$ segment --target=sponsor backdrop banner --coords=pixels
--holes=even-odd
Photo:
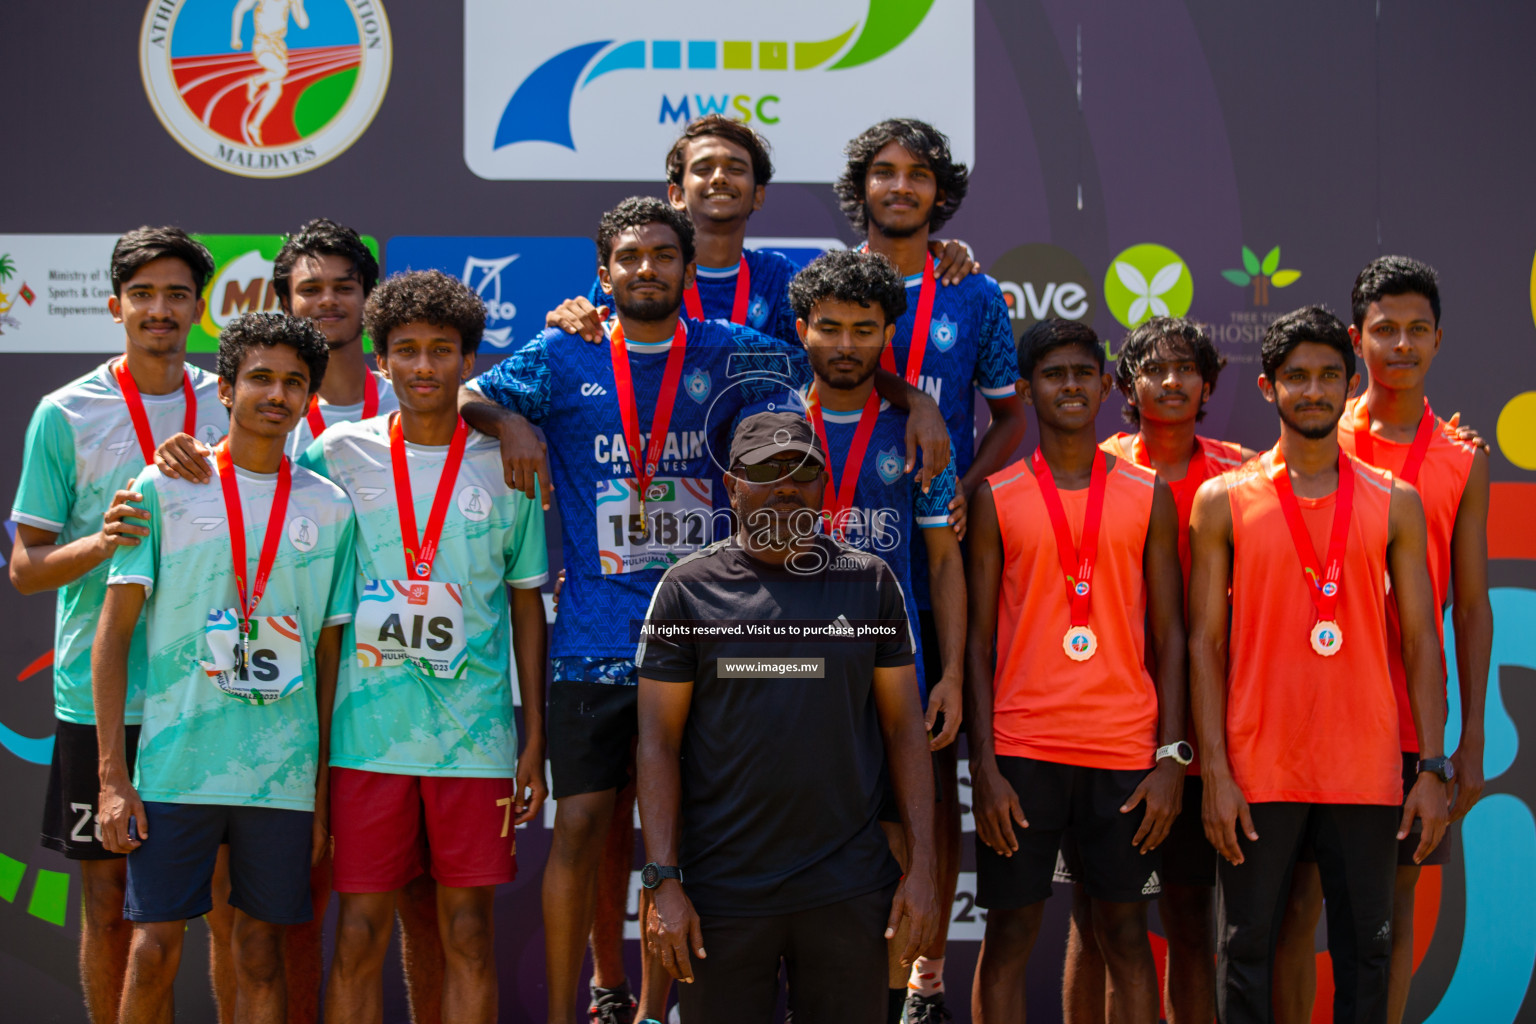
[[[716,110],[748,122],[772,140],[778,172],[750,234],[798,260],[855,241],[831,191],[846,140],[882,116],[919,115],[943,128],[974,172],[963,208],[941,233],[966,240],[1007,296],[1016,332],[1045,315],[1091,322],[1113,359],[1129,326],[1158,313],[1192,315],[1210,328],[1228,362],[1202,430],[1259,448],[1271,444],[1277,423],[1254,389],[1263,328],[1281,312],[1316,301],[1345,313],[1355,271],[1381,252],[1409,252],[1441,269],[1446,337],[1431,378],[1434,407],[1476,427],[1492,445],[1491,586],[1497,624],[1487,714],[1487,796],[1462,825],[1449,865],[1422,873],[1409,1022],[1536,1020],[1525,1004],[1536,956],[1536,770],[1523,737],[1536,723],[1536,546],[1528,522],[1536,491],[1536,208],[1527,200],[1536,143],[1522,116],[1536,98],[1536,67],[1525,54],[1536,14],[1522,5],[1239,5],[1200,0],[1088,6],[1061,0],[788,0],[775,4],[538,4],[525,0],[406,4],[387,0],[144,0],[95,6],[85,20],[68,4],[35,5],[0,34],[7,159],[0,161],[0,438],[0,477],[13,495],[25,425],[38,398],[122,348],[109,311],[108,253],[117,233],[143,223],[178,222],[203,237],[220,263],[191,343],[194,361],[209,367],[218,328],[239,310],[276,308],[269,268],[283,232],[328,215],[366,232],[389,270],[432,266],[465,280],[486,300],[491,320],[482,366],[534,335],[552,304],[591,287],[598,215],[630,193],[662,194],[663,156],[685,119]],[[76,961],[81,892],[74,865],[36,845],[51,743],[51,599],[0,586],[0,771],[0,997],[15,1020],[81,1020]],[[501,1020],[539,1021],[544,1013],[539,887],[554,808],[521,833],[519,879],[497,893]],[[952,1011],[962,1020],[984,914],[974,906],[970,817],[947,971]],[[1066,893],[1050,901],[1026,996],[1031,1020],[1057,1021]],[[204,925],[192,924],[176,994],[186,1019],[211,1020]],[[404,1019],[403,990],[396,967],[386,971],[388,1019]],[[1329,1019],[1325,932],[1318,933],[1322,989],[1317,1020]],[[1450,737],[1461,714],[1452,658]],[[1121,428],[1117,406],[1102,413],[1102,433]]]

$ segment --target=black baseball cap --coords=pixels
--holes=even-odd
[[[814,431],[803,415],[786,412],[765,412],[752,415],[741,421],[734,434],[730,450],[731,465],[755,465],[765,462],[786,451],[802,453],[825,467],[827,460]]]

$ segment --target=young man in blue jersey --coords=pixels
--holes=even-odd
[[[696,319],[724,319],[746,325],[796,344],[795,317],[786,290],[797,266],[778,252],[744,248],[749,218],[762,207],[774,169],[766,140],[743,122],[714,113],[689,122],[666,156],[668,202],[687,213],[695,228],[698,259],[695,286],[685,292],[685,314]],[[600,323],[614,310],[612,299],[595,283],[586,297],[568,300],[548,315],[547,326],[560,328],[594,342],[601,337]],[[964,242],[931,240],[936,275],[950,285],[980,270]]]
[[[906,279],[908,312],[898,321],[883,365],[930,393],[938,403],[953,439],[958,486],[951,519],[962,533],[966,499],[987,476],[1003,468],[1025,435],[1025,406],[1015,392],[1016,355],[1006,304],[996,282],[984,275],[967,276],[955,284],[935,281],[929,237],[958,211],[968,188],[968,168],[952,159],[947,138],[929,124],[911,119],[893,119],[876,124],[847,144],[848,163],[835,188],[843,210],[856,230],[864,233],[868,250],[885,255]],[[935,753],[944,808],[937,816],[941,901],[950,907],[958,878],[960,813],[954,745]],[[948,921],[947,913],[934,946],[911,968],[907,1018],[924,1022],[941,1012],[943,1003],[943,960]],[[928,669],[936,678],[944,668],[933,660],[941,647],[931,597],[921,576],[914,581]],[[978,390],[989,406],[991,422],[979,441],[974,440],[974,395]],[[918,536],[915,560],[922,561],[923,536]]]
[[[833,472],[824,507],[831,512],[828,530],[848,544],[877,553],[890,565],[903,589],[909,620],[917,621],[913,584],[921,576],[933,598],[938,650],[926,660],[919,640],[917,681],[926,698],[925,722],[932,752],[952,745],[960,727],[966,600],[961,544],[948,519],[955,486],[954,470],[948,467],[926,492],[901,474],[903,415],[883,404],[873,389],[873,375],[906,306],[906,288],[891,262],[877,253],[840,251],[822,255],[792,280],[789,293],[815,378],[805,401]],[[907,999],[906,971],[895,958],[905,944],[899,936],[890,945],[898,987],[890,989],[890,1017],[900,1017]],[[882,823],[899,861],[907,863],[903,831],[892,806],[882,813]],[[941,666],[938,674],[924,674],[924,661]],[[942,731],[932,734],[941,713]]]
[[[42,844],[79,863],[83,891],[79,962],[86,1009],[93,1024],[115,1021],[127,963],[130,928],[124,917],[125,859],[103,847],[98,819],[96,768],[98,753],[93,703],[90,643],[106,592],[107,566],[116,549],[138,545],[150,531],[131,482],[150,458],[158,438],[183,429],[214,441],[226,430],[228,418],[217,398],[217,378],[185,362],[187,333],[203,314],[202,290],[215,267],[206,249],[177,227],[144,228],[129,232],[115,243],[110,262],[112,290],[107,307],[125,330],[125,353],[41,399],[26,434],[22,476],[12,511],[15,535],[8,576],[19,593],[58,592],[53,670],[56,731],[42,826]],[[142,705],[145,644],[142,622],[133,634],[131,670],[132,688],[125,711],[126,730],[136,742]]]

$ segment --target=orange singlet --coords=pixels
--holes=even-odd
[[[1202,483],[1239,466],[1245,461],[1241,446],[1197,435],[1200,457],[1191,457],[1184,479],[1173,482],[1165,480],[1174,496],[1178,517],[1179,556],[1183,575],[1183,589],[1186,613],[1188,608],[1190,568],[1189,526],[1194,496]],[[1101,449],[1120,458],[1125,458],[1145,468],[1153,469],[1146,447],[1139,434],[1120,432],[1100,443]],[[1188,775],[1199,776],[1201,772],[1191,706],[1187,719],[1185,737],[1194,750],[1194,757],[1187,770]]]
[[[1318,656],[1307,639],[1318,614],[1307,591],[1308,583],[1273,482],[1268,475],[1274,450],[1224,475],[1233,519],[1233,568],[1227,702],[1227,757],[1247,801],[1395,805],[1402,803],[1402,763],[1398,740],[1397,709],[1387,658],[1386,565],[1391,476],[1350,458],[1356,481],[1336,617],[1345,639],[1333,657]],[[1319,499],[1296,498],[1315,552],[1327,551],[1337,495]]]
[[[1418,488],[1427,521],[1428,565],[1436,612],[1436,624],[1442,657],[1442,680],[1444,676],[1444,612],[1448,599],[1451,576],[1451,544],[1456,518],[1476,450],[1471,446],[1445,436],[1445,421],[1437,418],[1433,421],[1429,444],[1415,478],[1407,481]],[[1400,627],[1395,600],[1388,603],[1388,644],[1389,662],[1399,705],[1400,742],[1402,751],[1418,753],[1419,745],[1407,692],[1406,671],[1402,662]],[[1362,395],[1349,403],[1339,425],[1339,440],[1345,451],[1364,460],[1356,439],[1370,424]],[[1412,445],[1385,440],[1372,433],[1369,463],[1400,478]]]
[[[1149,769],[1155,761],[1158,714],[1156,687],[1145,665],[1145,593],[1142,557],[1152,508],[1154,473],[1118,458],[1107,474],[1089,623],[1098,640],[1097,652],[1088,661],[1076,662],[1065,656],[1062,641],[1072,619],[1053,528],[1037,482],[1026,458],[988,478],[996,506],[1003,551],[999,598],[993,727],[997,754],[1088,767],[1126,770]],[[1075,544],[1081,544],[1089,489],[1058,492]]]

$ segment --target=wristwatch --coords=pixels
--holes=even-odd
[[[1416,763],[1416,773],[1428,772],[1437,776],[1443,782],[1448,783],[1452,781],[1455,775],[1454,765],[1448,757],[1419,758]]]
[[[1194,750],[1188,742],[1181,740],[1156,749],[1156,761],[1171,757],[1181,766],[1187,766],[1192,762],[1194,755]]]
[[[673,866],[661,866],[654,863],[647,863],[641,871],[641,881],[644,888],[654,890],[666,879],[677,879],[681,884],[683,877],[680,868]]]

